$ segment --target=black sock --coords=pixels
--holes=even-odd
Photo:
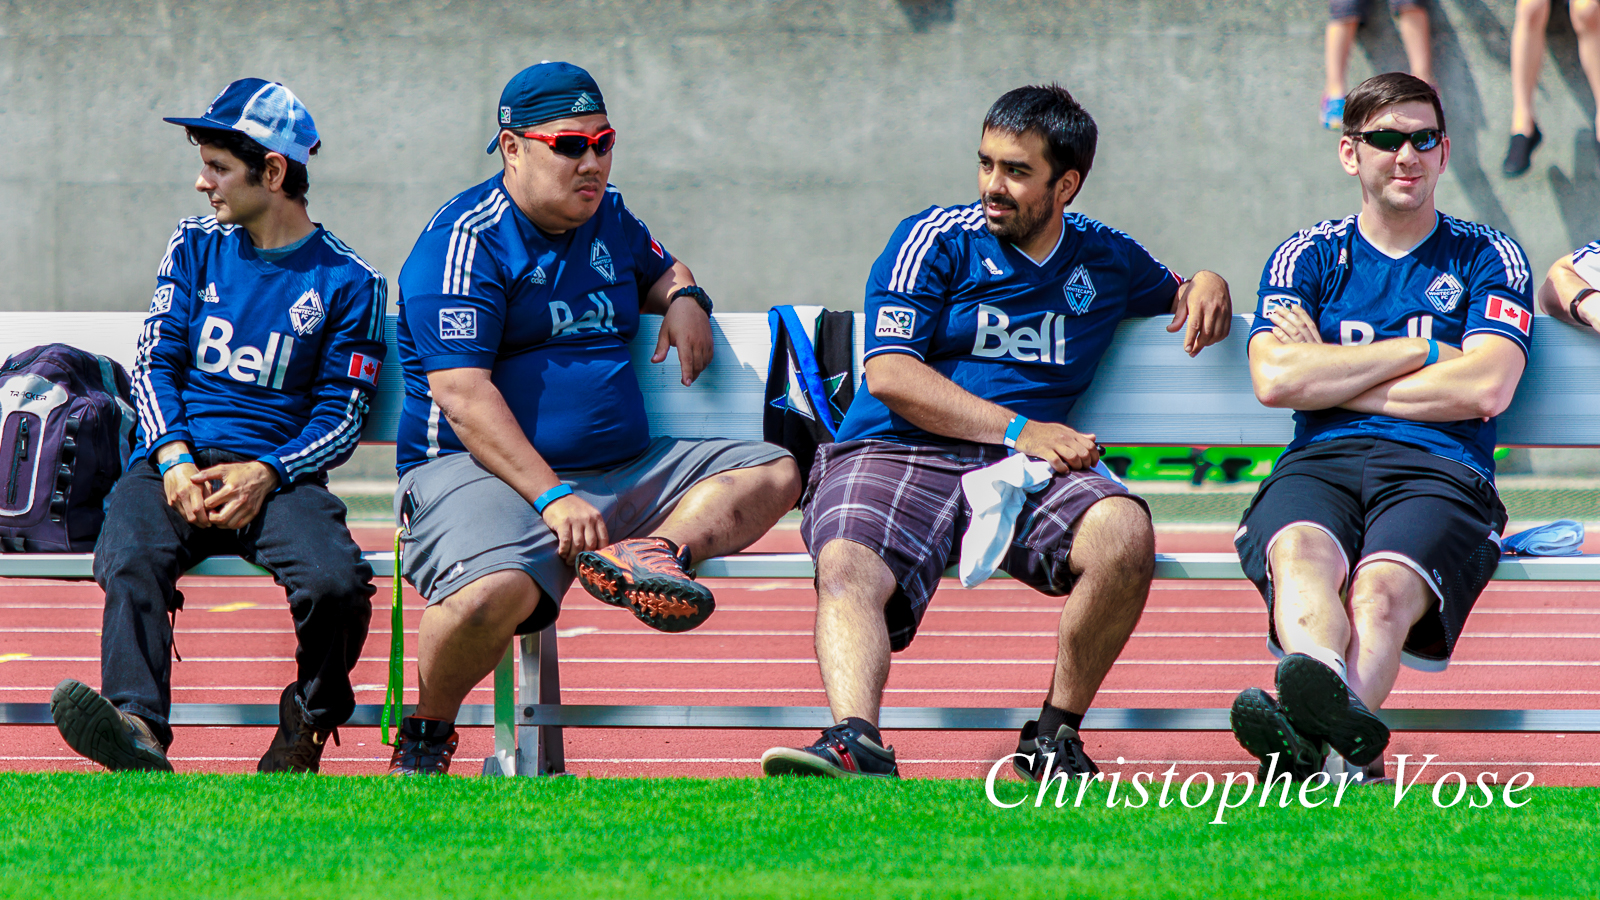
[[[1061,725],[1067,725],[1076,730],[1080,730],[1083,719],[1083,715],[1053,706],[1047,700],[1042,707],[1038,722],[1038,737],[1043,738],[1054,739]]]
[[[409,736],[430,743],[437,743],[446,740],[454,730],[454,722],[434,718],[409,716],[402,719],[402,730]]]
[[[881,735],[878,728],[866,720],[858,717],[847,717],[842,723],[854,727],[866,737],[882,747]]]

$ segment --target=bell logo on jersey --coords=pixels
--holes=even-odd
[[[584,312],[582,316],[575,317],[573,310],[565,301],[553,301],[548,304],[552,322],[551,338],[581,331],[597,331],[613,333],[617,332],[615,324],[616,312],[615,307],[603,292],[592,292],[585,298],[596,308]]]
[[[375,385],[381,366],[381,360],[358,353],[352,353],[347,372],[348,377],[366,382]]]
[[[612,258],[604,242],[596,238],[591,247],[591,266],[610,283],[615,283],[616,279]]]
[[[1342,320],[1340,324],[1340,344],[1346,346],[1365,345],[1371,343],[1375,336],[1375,328],[1367,322],[1356,320]]]
[[[1049,312],[1044,313],[1037,329],[1023,326],[1011,329],[1010,318],[998,308],[981,304],[978,309],[976,335],[971,355],[983,358],[1009,357],[1023,362],[1066,363],[1066,317]],[[991,337],[997,339],[997,346],[989,346]],[[1051,337],[1052,327],[1054,332],[1053,353]]]
[[[1081,315],[1087,311],[1095,298],[1097,293],[1095,288],[1086,269],[1083,265],[1079,265],[1071,274],[1063,288],[1065,297],[1070,308],[1075,315]]]
[[[1451,274],[1447,272],[1439,275],[1425,291],[1425,295],[1433,306],[1442,314],[1447,314],[1453,311],[1464,293],[1464,286]]]
[[[1487,317],[1490,321],[1514,327],[1525,336],[1530,335],[1531,323],[1531,314],[1516,303],[1497,295],[1491,295],[1489,304]]]
[[[302,337],[312,334],[325,319],[325,310],[319,293],[314,290],[308,290],[289,308],[289,318],[294,332]]]
[[[294,339],[278,332],[271,332],[265,350],[252,346],[243,346],[234,351],[230,346],[234,331],[232,323],[214,316],[207,316],[202,325],[200,339],[195,349],[196,368],[208,374],[225,373],[232,379],[278,390],[282,388],[291,357]]]
[[[471,308],[446,308],[439,311],[439,335],[442,340],[468,340],[477,338],[476,310]]]
[[[884,306],[880,308],[875,325],[874,335],[881,338],[909,339],[913,338],[916,315],[916,310],[903,307]]]
[[[149,310],[149,315],[161,315],[170,311],[174,294],[174,286],[169,283],[158,287],[152,298]]]

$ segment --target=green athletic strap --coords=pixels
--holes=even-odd
[[[401,557],[401,530],[397,529],[395,537],[391,621],[391,634],[389,668],[385,702],[381,718],[382,744],[390,745],[389,730],[392,724],[398,729],[402,711],[404,642],[403,633]]]

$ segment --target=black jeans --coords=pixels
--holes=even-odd
[[[312,725],[330,729],[347,721],[355,706],[349,674],[358,661],[371,618],[372,572],[345,525],[346,506],[320,483],[301,481],[270,495],[255,519],[241,530],[196,529],[166,502],[163,480],[149,459],[139,462],[118,480],[109,498],[107,516],[96,547],[94,573],[106,596],[102,635],[102,693],[119,708],[149,721],[157,737],[170,745],[172,623],[168,613],[182,607],[182,596],[174,586],[182,572],[211,555],[236,555],[268,570],[286,590],[297,636],[298,696]],[[194,453],[201,468],[242,458],[221,452],[202,450]]]

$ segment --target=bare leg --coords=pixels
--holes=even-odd
[[[1411,628],[1430,608],[1436,597],[1417,573],[1400,563],[1378,561],[1361,566],[1356,573],[1351,590],[1350,608],[1355,632],[1349,643],[1347,656],[1349,685],[1370,709],[1378,709],[1392,689],[1398,674],[1401,648]]]
[[[895,590],[894,576],[883,562],[869,547],[839,538],[826,544],[817,556],[817,614],[815,630],[815,648],[823,683],[836,722],[855,716],[877,725],[884,687],[888,678],[891,650],[883,609]]]
[[[1289,654],[1316,647],[1342,651],[1349,645],[1351,637],[1350,621],[1341,597],[1346,571],[1345,563],[1337,544],[1324,531],[1306,526],[1286,528],[1273,544],[1269,558],[1274,600],[1274,622],[1281,647]]]
[[[1325,34],[1325,83],[1323,91],[1323,97],[1344,97],[1346,90],[1347,66],[1360,21],[1358,17],[1329,21]]]
[[[1513,97],[1511,133],[1532,136],[1535,127],[1534,97],[1545,48],[1545,36],[1550,10],[1550,0],[1518,0],[1511,40],[1511,66]]]
[[[453,721],[469,691],[491,673],[505,653],[517,625],[534,612],[541,593],[529,575],[521,570],[504,570],[484,576],[424,611],[419,629],[418,669],[420,692],[416,715]]]
[[[1100,686],[1136,626],[1147,599],[1154,568],[1154,537],[1150,518],[1137,502],[1120,496],[1101,500],[1087,510],[1078,523],[1068,560],[1070,569],[1078,578],[1062,610],[1058,628],[1058,651],[1047,701],[1052,705],[1079,714],[1086,712]]]
[[[1571,0],[1570,9],[1572,22],[1577,38],[1580,60],[1590,86],[1592,97],[1600,108],[1600,0]],[[1597,110],[1595,125],[1597,138],[1600,138],[1600,110]]]
[[[692,559],[707,559],[739,551],[761,537],[794,505],[800,494],[800,481],[797,466],[791,458],[787,457],[761,465],[725,471],[701,481],[686,494],[655,534],[691,550]]]
[[[1397,25],[1406,53],[1411,74],[1433,85],[1437,85],[1432,68],[1430,23],[1426,7],[1420,4],[1404,7],[1397,15]]]

